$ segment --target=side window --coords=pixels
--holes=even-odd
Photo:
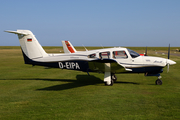
[[[113,58],[118,59],[123,59],[128,58],[128,57],[125,51],[113,51]]]
[[[110,52],[103,52],[99,53],[99,55],[100,59],[104,59],[105,58],[109,59],[110,57]]]
[[[87,58],[95,58],[96,56],[96,54],[92,54],[87,56],[89,57]]]

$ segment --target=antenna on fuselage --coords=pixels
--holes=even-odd
[[[82,46],[86,49],[84,50],[88,51],[84,45],[82,43]]]
[[[101,45],[103,44],[100,44],[102,48],[105,48]]]

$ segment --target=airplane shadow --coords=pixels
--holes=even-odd
[[[115,84],[117,83],[124,84],[131,84],[140,85],[140,83],[132,82],[126,82],[120,81],[116,81]]]
[[[50,81],[58,81],[66,83],[64,84],[56,85],[48,87],[37,89],[35,90],[42,91],[40,90],[44,91],[42,90],[47,91],[57,91],[69,89],[85,86],[92,85],[96,85],[100,84],[102,86],[104,85],[103,80],[99,78],[92,75],[88,76],[89,75],[77,75],[76,78],[76,80],[68,79],[51,79],[35,78],[31,78],[27,79],[29,78],[24,79],[26,78],[16,79],[19,80],[35,80]],[[139,83],[131,82],[116,81],[114,84],[130,84],[139,85]],[[15,79],[10,79],[13,80],[17,80]],[[2,79],[0,79],[0,80],[4,80]]]
[[[58,85],[52,86],[39,89],[36,90],[54,91],[57,91],[69,89],[80,87],[85,86],[92,85],[103,84],[103,80],[101,80],[101,79],[91,75],[92,76],[82,75],[77,75],[76,78],[77,80],[60,79],[44,79],[42,80],[54,81],[58,81],[67,82],[69,83]],[[132,84],[139,85],[139,83],[131,82],[124,82],[116,81],[115,84],[117,83],[122,84]]]
[[[100,83],[104,83],[103,82],[101,79],[94,76],[81,75],[77,75],[76,78],[77,80],[61,79],[44,79],[42,80],[55,81],[68,82],[68,83],[57,85],[52,86],[39,89],[36,90],[42,90],[53,91],[57,91],[69,89],[80,87],[85,86],[91,85],[95,85]]]

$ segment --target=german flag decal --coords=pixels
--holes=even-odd
[[[27,41],[28,42],[32,42],[32,38],[28,38]]]

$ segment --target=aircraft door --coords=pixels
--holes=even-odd
[[[132,58],[131,57],[127,52],[128,51],[123,50],[119,50],[117,51],[113,51],[113,60],[114,58],[117,62],[118,60],[118,63],[122,65],[127,67],[131,67],[132,62]]]

